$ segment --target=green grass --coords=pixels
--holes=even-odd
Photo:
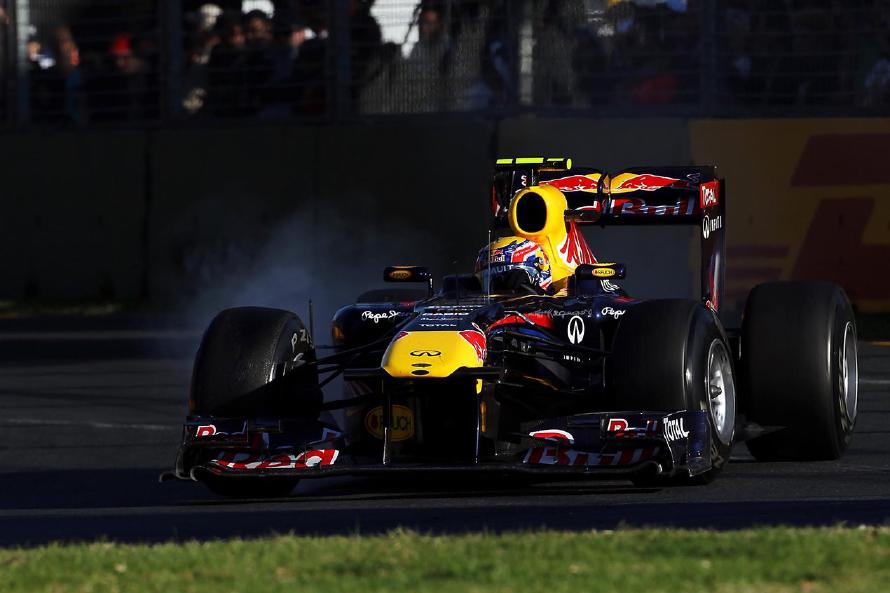
[[[442,592],[569,592],[573,593],[633,591],[705,592],[877,592],[890,590],[890,528],[774,529],[729,532],[642,530],[574,533],[546,532],[499,535],[484,534],[435,537],[400,530],[383,536],[314,538],[287,536],[264,539],[153,545],[123,545],[108,543],[57,545],[32,549],[0,550],[0,592],[20,592],[232,592],[431,591]]]

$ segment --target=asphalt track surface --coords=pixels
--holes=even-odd
[[[179,438],[195,336],[178,332],[74,328],[0,332],[0,546],[33,545],[54,541],[156,541],[266,535],[271,533],[330,534],[378,533],[401,526],[434,533],[513,530],[545,528],[571,530],[645,525],[731,529],[760,525],[887,524],[890,520],[890,347],[860,343],[860,412],[853,444],[840,462],[755,463],[739,445],[726,472],[710,486],[638,489],[621,482],[579,481],[532,484],[506,481],[332,478],[302,482],[289,499],[233,501],[217,498],[198,483],[178,482],[158,483],[158,474],[172,466]]]

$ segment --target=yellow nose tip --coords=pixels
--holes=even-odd
[[[408,332],[391,342],[383,357],[382,367],[386,373],[395,378],[441,378],[449,376],[462,367],[471,368],[481,367],[484,362],[484,350],[481,351],[462,335],[460,331],[418,331]]]

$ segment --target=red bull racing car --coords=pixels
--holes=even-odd
[[[574,168],[566,158],[498,159],[491,187],[491,242],[480,252],[474,273],[447,276],[437,289],[426,267],[392,266],[383,275],[394,289],[369,291],[334,315],[332,355],[318,357],[311,334],[297,316],[284,310],[246,307],[222,311],[207,328],[195,361],[187,419],[175,468],[167,477],[201,481],[220,494],[235,496],[285,496],[300,479],[345,474],[360,475],[413,472],[465,472],[621,478],[640,484],[708,481],[725,467],[734,443],[744,440],[757,460],[837,459],[850,442],[857,409],[857,340],[852,307],[841,287],[828,283],[783,282],[759,285],[749,295],[741,328],[724,328],[720,318],[725,261],[726,191],[714,167],[633,168],[613,175],[591,168]],[[586,225],[689,224],[701,229],[701,294],[699,299],[638,300],[621,288],[625,265],[595,259],[579,227]],[[323,387],[342,375],[345,397],[325,402]],[[341,422],[333,422],[332,410],[340,410]]]

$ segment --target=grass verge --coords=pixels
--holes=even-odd
[[[0,550],[0,590],[7,592],[239,592],[424,591],[447,592],[613,592],[617,591],[678,592],[870,592],[890,590],[890,528],[844,528],[810,529],[770,528],[730,532],[655,530],[625,530],[577,533],[541,532],[499,535],[428,536],[402,530],[379,536],[314,538],[287,536],[262,539],[151,545],[125,545],[106,543]]]

